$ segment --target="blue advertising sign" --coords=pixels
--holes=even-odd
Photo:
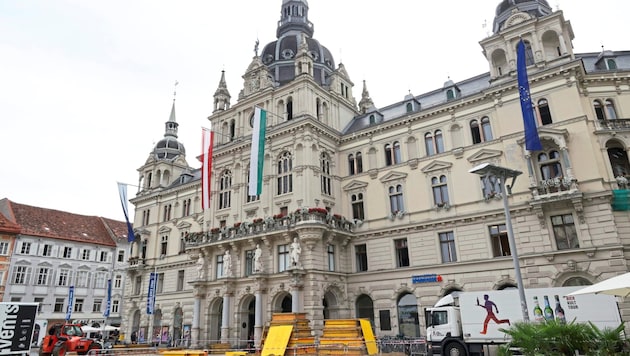
[[[157,274],[152,272],[150,275],[149,287],[148,291],[147,302],[147,314],[151,315],[152,314],[154,313],[155,299],[156,290]]]
[[[441,282],[442,280],[442,276],[435,274],[422,274],[424,275],[420,275],[412,276],[412,282],[413,284],[424,283]]]
[[[73,308],[74,300],[73,302],[74,296],[74,286],[70,286],[69,288],[68,303],[66,314],[66,321],[69,321],[71,317]]]
[[[112,283],[111,279],[108,279],[107,286],[107,299],[105,309],[103,316],[106,318],[110,316],[111,301]]]

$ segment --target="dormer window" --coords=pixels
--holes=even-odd
[[[605,63],[608,70],[615,70],[617,69],[617,65],[615,59],[611,58],[607,59],[606,59]]]
[[[371,114],[369,117],[369,124],[372,125],[376,123],[376,119],[374,114]]]
[[[447,99],[447,101],[453,100],[455,98],[455,94],[453,90],[454,89],[448,89],[446,93]]]

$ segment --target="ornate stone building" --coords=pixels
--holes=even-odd
[[[237,101],[233,104],[223,75],[214,96],[214,110],[209,119],[214,129],[211,207],[202,212],[200,171],[187,165],[183,145],[178,142],[174,108],[163,138],[140,169],[141,188],[134,200],[136,239],[126,299],[126,331],[166,333],[196,345],[219,341],[241,344],[252,338],[258,341],[273,312],[304,311],[318,334],[326,318],[370,317],[377,336],[401,334],[412,337],[423,335],[422,309],[451,291],[513,288],[516,284],[500,191],[495,180],[468,173],[477,164],[491,163],[523,172],[510,186],[509,204],[525,288],[588,284],[628,271],[626,249],[630,239],[627,180],[629,174],[630,112],[630,52],[573,53],[573,30],[561,11],[553,11],[546,1],[503,1],[497,6],[493,34],[480,42],[490,71],[460,82],[448,81],[442,87],[377,109],[364,82],[360,99],[353,96],[354,84],[342,64],[336,64],[329,50],[315,39],[307,0],[283,0],[276,40],[267,44],[246,69]],[[529,152],[525,147],[516,70],[516,45],[521,38],[525,41],[532,100],[543,150]],[[248,196],[248,179],[254,107],[267,111],[262,195]],[[156,314],[145,313],[149,275],[153,272],[158,274]],[[622,316],[627,320],[627,308],[622,304]]]

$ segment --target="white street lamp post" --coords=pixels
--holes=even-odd
[[[522,172],[515,170],[498,166],[488,163],[484,163],[469,170],[469,173],[474,173],[484,177],[484,187],[488,182],[488,178],[492,176],[496,177],[499,181],[502,197],[509,245],[515,272],[515,277],[519,294],[524,322],[529,323],[529,316],[522,279],[518,254],[513,231],[508,201],[508,189],[505,183],[508,178],[513,178],[509,189],[511,190],[518,175],[522,174]]]

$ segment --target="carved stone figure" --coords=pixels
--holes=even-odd
[[[224,255],[223,258],[223,276],[226,277],[231,277],[232,275],[232,267],[231,269],[232,258],[229,250],[226,250]]]
[[[263,272],[262,254],[262,250],[259,245],[258,243],[255,250],[253,259],[254,263],[254,271],[255,273],[259,273]]]
[[[205,259],[203,255],[204,254],[199,254],[199,256],[197,262],[197,273],[198,279],[205,279],[206,277],[206,266]]]
[[[295,266],[299,267],[300,265],[301,246],[297,238],[294,238],[294,239],[290,247],[290,262],[291,266]]]

